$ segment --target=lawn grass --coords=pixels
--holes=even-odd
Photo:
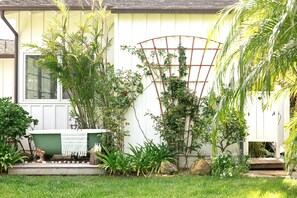
[[[297,180],[277,178],[255,178],[241,177],[222,179],[211,177],[204,177],[189,175],[178,175],[176,176],[154,176],[149,178],[139,177],[121,177],[99,176],[0,176],[0,198],[18,197],[53,197],[57,198],[62,197],[122,197],[270,197],[297,197]]]

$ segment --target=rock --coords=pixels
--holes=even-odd
[[[191,166],[190,172],[193,174],[202,175],[209,175],[211,172],[211,164],[209,160],[203,159],[198,159],[196,160],[195,160]]]
[[[163,174],[172,174],[178,172],[178,171],[177,167],[173,164],[167,161],[163,161],[165,162],[161,162],[160,169],[160,173]]]

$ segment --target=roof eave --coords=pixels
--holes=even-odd
[[[191,14],[200,14],[198,13],[207,14],[214,14],[220,11],[222,9],[115,9],[111,8],[111,12],[117,14],[127,14],[131,13],[148,14],[152,13],[153,14]]]
[[[112,11],[111,12],[116,14],[127,13],[125,14],[132,13],[141,13],[145,14],[147,13],[151,13],[158,14],[156,13],[163,14],[168,14],[172,13],[177,14],[195,14],[199,13],[208,14],[214,14],[220,11],[222,9],[130,9],[120,9],[109,7],[106,8]],[[58,11],[57,7],[55,6],[41,6],[37,7],[17,6],[6,6],[4,7],[0,7],[0,10],[7,11],[54,11]],[[90,10],[93,8],[90,6],[83,6],[85,7],[79,6],[73,6],[68,8],[71,10],[76,10],[74,11],[85,10]]]
[[[56,11],[59,9],[55,6],[38,6],[34,7],[20,6],[6,6],[4,7],[0,7],[0,10],[7,11],[48,11],[52,10]],[[68,10],[90,10],[93,8],[90,6],[83,6],[85,7],[79,6],[73,6],[68,8],[70,9]]]

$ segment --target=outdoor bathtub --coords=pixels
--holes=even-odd
[[[61,135],[62,133],[73,134],[80,132],[87,133],[87,149],[88,151],[93,148],[95,144],[100,143],[100,138],[99,134],[102,134],[110,131],[103,129],[83,129],[75,130],[69,129],[65,129],[63,130],[36,130],[28,132],[32,135],[35,147],[39,146],[38,147],[42,150],[46,152],[44,153],[48,155],[62,154],[62,150]]]

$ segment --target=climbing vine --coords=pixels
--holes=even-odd
[[[187,59],[185,51],[186,50],[181,44],[177,48],[177,54],[173,54],[160,50],[150,52],[150,59],[154,60],[158,56],[158,60],[163,60],[163,64],[159,64],[154,62],[149,62],[144,53],[141,49],[139,49],[124,47],[124,49],[128,49],[132,54],[137,55],[142,62],[142,65],[137,65],[144,70],[145,75],[153,78],[153,75],[157,77],[156,81],[159,81],[160,85],[165,87],[160,96],[161,109],[166,109],[159,115],[149,114],[153,120],[155,125],[154,127],[161,137],[168,145],[171,152],[176,154],[176,158],[178,161],[178,154],[182,154],[186,156],[193,151],[197,151],[200,149],[201,145],[198,140],[197,134],[192,133],[193,122],[196,120],[199,115],[199,99],[194,92],[187,87],[187,81],[186,81],[188,73]],[[175,63],[179,63],[175,71],[172,66]]]

